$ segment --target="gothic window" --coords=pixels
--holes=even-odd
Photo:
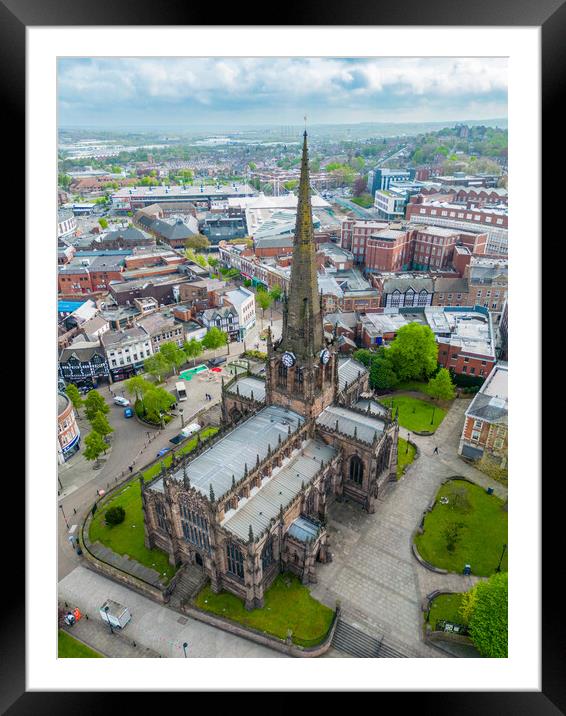
[[[349,473],[350,479],[357,484],[361,484],[363,479],[363,463],[361,459],[355,454],[350,460],[350,468]]]
[[[185,540],[206,551],[210,551],[210,545],[208,535],[208,521],[200,515],[188,509],[186,505],[180,504],[181,523],[183,533]]]
[[[241,550],[238,547],[231,543],[227,544],[227,571],[231,574],[243,580],[244,576],[243,557]]]
[[[415,293],[412,289],[408,289],[405,296],[405,305],[409,306],[413,306],[414,304],[414,297]]]
[[[295,371],[295,383],[297,387],[301,387],[303,385],[304,379],[303,369],[298,367],[297,367]]]
[[[287,383],[287,368],[281,360],[278,367],[278,387],[286,387]]]
[[[419,292],[418,305],[421,306],[425,306],[427,303],[427,293],[425,289],[423,289]]]
[[[400,305],[400,293],[398,289],[395,289],[392,294],[391,301],[391,306],[396,307]]]
[[[263,550],[262,555],[262,569],[265,570],[269,565],[273,563],[274,559],[273,558],[273,545],[272,538],[269,538]]]
[[[155,506],[157,519],[158,524],[161,529],[167,531],[167,521],[164,508],[161,503],[157,502]]]

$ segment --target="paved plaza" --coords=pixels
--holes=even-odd
[[[419,458],[411,464],[402,478],[388,487],[387,493],[378,500],[375,514],[369,515],[352,502],[333,503],[329,511],[329,533],[333,563],[317,567],[318,583],[311,589],[312,595],[332,607],[338,598],[341,602],[345,621],[392,646],[408,656],[439,657],[442,653],[422,641],[422,600],[433,590],[466,591],[477,581],[478,577],[453,574],[442,575],[432,572],[419,564],[411,552],[412,534],[443,479],[455,475],[462,475],[485,487],[491,486],[499,497],[506,498],[506,489],[460,459],[456,452],[466,409],[470,401],[459,398],[454,403],[435,435],[428,437],[411,436],[419,450]],[[407,431],[401,427],[400,435],[405,438]],[[439,447],[439,455],[432,454],[435,446]]]

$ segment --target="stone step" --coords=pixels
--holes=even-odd
[[[380,644],[378,640],[340,620],[335,631],[332,644],[335,648],[360,658],[374,658],[378,656],[379,648]]]

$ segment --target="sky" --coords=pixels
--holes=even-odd
[[[503,118],[507,116],[507,60],[502,58],[186,58],[63,58],[58,60],[58,98],[59,126],[111,127],[115,126],[232,124],[236,125],[301,124],[306,114],[309,123],[424,122]]]

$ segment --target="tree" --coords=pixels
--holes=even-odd
[[[166,342],[161,347],[159,352],[165,358],[175,374],[176,374],[178,368],[184,364],[187,359],[185,354],[182,349],[173,342]]]
[[[355,197],[359,197],[366,192],[367,181],[364,177],[360,176],[355,181],[353,185],[353,193]]]
[[[446,548],[448,552],[453,553],[455,549],[457,543],[461,537],[460,532],[463,525],[462,523],[450,522],[444,528],[442,532],[445,539],[446,544]]]
[[[200,250],[207,248],[211,245],[207,237],[201,234],[196,234],[186,239],[185,246],[187,249]]]
[[[185,256],[187,259],[196,263],[196,256],[195,251],[191,248],[186,248],[185,251]]]
[[[262,310],[262,329],[263,325],[265,310],[268,309],[272,302],[272,299],[270,295],[267,291],[260,291],[258,290],[256,294],[256,302]]]
[[[398,384],[399,380],[392,366],[391,361],[388,356],[388,353],[385,349],[372,359],[369,378],[370,385],[373,389],[382,390],[388,390],[393,388]]]
[[[209,265],[213,268],[217,267],[219,263],[219,259],[212,257],[207,257],[207,261]]]
[[[359,349],[353,352],[352,356],[354,360],[358,361],[368,368],[370,367],[373,357],[375,357],[376,353],[366,349]]]
[[[91,425],[94,431],[101,435],[101,436],[105,437],[111,433],[114,432],[114,428],[110,424],[107,418],[103,413],[99,411],[94,417],[91,421]]]
[[[99,224],[102,229],[107,229],[108,227],[108,221],[104,218],[100,218],[98,221]]]
[[[444,400],[450,400],[454,398],[456,393],[449,371],[445,368],[442,368],[438,371],[437,375],[431,378],[428,383],[428,394],[432,397]]]
[[[58,175],[58,182],[59,186],[65,190],[67,190],[69,187],[72,181],[72,177],[66,174],[62,173]]]
[[[138,400],[142,400],[146,392],[153,387],[153,384],[149,381],[141,376],[133,376],[125,382],[126,391]]]
[[[213,350],[216,352],[217,349],[227,344],[228,340],[228,335],[216,327],[211,327],[202,340],[201,343],[204,348],[208,350]]]
[[[146,392],[143,398],[143,405],[146,417],[150,422],[157,423],[161,422],[163,413],[170,409],[172,405],[176,402],[175,397],[170,393],[161,387],[154,386]]]
[[[116,525],[120,524],[124,521],[126,513],[124,508],[118,504],[117,506],[109,508],[105,513],[104,517],[105,521],[108,525]]]
[[[279,284],[275,284],[271,289],[269,293],[269,294],[274,302],[275,302],[279,301],[283,293],[281,286]]]
[[[189,341],[184,343],[183,347],[183,351],[188,359],[193,359],[193,365],[195,365],[197,359],[203,352],[203,346],[201,342],[194,338]]]
[[[289,181],[283,183],[284,188],[289,191],[293,191],[298,185],[298,180],[289,180]]]
[[[506,658],[508,654],[508,577],[507,573],[496,573],[487,580],[478,583],[464,596],[461,614],[468,618],[468,628],[470,636],[481,655],[487,658]]]
[[[94,430],[86,436],[84,441],[85,445],[85,449],[83,453],[86,460],[91,461],[96,460],[96,464],[98,465],[100,455],[105,452],[108,446],[104,440],[103,436]]]
[[[68,384],[65,389],[65,392],[68,398],[70,399],[73,406],[77,411],[84,405],[84,401],[81,396],[79,392],[77,387],[73,384]]]
[[[159,352],[144,360],[144,370],[159,381],[162,381],[164,375],[170,371],[170,365],[166,358]]]
[[[424,380],[437,369],[438,346],[433,332],[429,327],[413,322],[401,327],[398,332],[396,337],[387,350],[393,369],[400,381],[411,380]]]
[[[91,423],[99,411],[105,415],[107,415],[110,409],[106,402],[99,392],[93,389],[94,390],[89,391],[84,402],[86,417]]]
[[[201,266],[203,268],[207,268],[208,264],[207,260],[205,256],[201,254],[197,254],[195,259],[197,264]]]

